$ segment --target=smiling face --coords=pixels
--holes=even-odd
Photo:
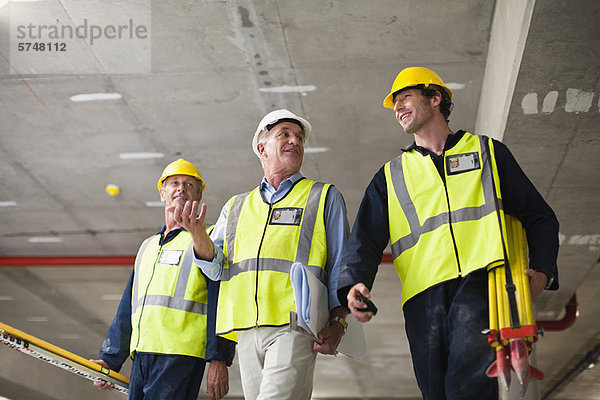
[[[300,171],[302,165],[304,150],[304,134],[300,126],[292,122],[281,122],[262,135],[257,146],[263,166],[264,170],[274,171],[280,174],[291,176],[293,174]]]
[[[179,205],[183,207],[187,201],[200,201],[202,198],[202,187],[200,182],[194,177],[186,175],[174,175],[166,178],[160,190],[160,196],[161,200],[165,205],[167,207]]]
[[[396,118],[403,128],[405,132],[410,134],[417,133],[433,119],[434,111],[434,105],[438,104],[441,99],[439,92],[435,95],[431,97],[427,97],[422,94],[421,90],[417,89],[406,89],[395,95],[394,100],[394,109]]]

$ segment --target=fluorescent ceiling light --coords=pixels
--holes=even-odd
[[[314,85],[290,86],[285,85],[283,86],[274,87],[266,88],[259,88],[259,92],[270,93],[303,93],[315,91],[318,88]]]
[[[76,102],[81,102],[101,100],[112,100],[119,99],[123,96],[119,93],[89,93],[87,94],[79,94],[70,97],[71,101]]]
[[[137,159],[146,159],[163,158],[164,154],[163,153],[151,152],[130,152],[128,153],[120,153],[119,155],[120,159],[126,160]]]
[[[10,2],[17,3],[33,2],[44,1],[42,0],[0,0],[0,8],[4,7],[6,5]],[[4,399],[4,398],[0,396],[0,400]]]
[[[12,207],[17,205],[18,204],[14,201],[0,201],[0,207]]]
[[[145,203],[146,207],[164,207],[164,203],[160,201],[146,201]]]
[[[60,243],[64,241],[61,237],[53,236],[38,236],[36,237],[32,237],[28,238],[28,242],[31,243]]]
[[[81,336],[77,334],[73,334],[67,333],[65,334],[60,334],[59,337],[61,339],[73,340],[74,339],[80,339],[81,337]]]
[[[29,316],[31,317],[27,317],[26,320],[28,322],[48,322],[48,318],[44,316]]]
[[[460,90],[465,88],[465,84],[459,83],[447,83],[446,86],[451,90]]]
[[[304,150],[305,153],[320,153],[329,151],[329,148],[327,147],[305,147]]]
[[[13,297],[11,296],[0,296],[0,301],[12,301],[13,299]]]

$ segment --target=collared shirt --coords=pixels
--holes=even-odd
[[[133,270],[127,283],[115,316],[97,358],[104,360],[114,370],[118,372],[127,358],[130,354],[130,340],[132,333],[131,318],[132,291],[134,276]],[[209,312],[207,319],[207,338],[205,360],[218,360],[226,362],[228,366],[232,363],[235,352],[235,343],[214,335],[216,322],[216,307],[218,296],[219,283],[206,278],[208,294],[208,306],[215,312]],[[181,228],[169,231],[165,236],[166,225],[157,234],[161,235],[160,242],[161,246],[169,242],[185,229]]]
[[[327,244],[327,260],[325,268],[328,276],[329,306],[330,310],[340,305],[337,295],[339,268],[345,244],[349,234],[349,227],[345,202],[342,195],[335,187],[331,186],[326,198],[325,211],[325,225]],[[225,204],[210,236],[214,244],[214,257],[212,261],[206,261],[196,258],[195,262],[210,279],[219,280],[224,266],[224,255],[223,250],[225,229],[230,200]],[[298,172],[282,182],[277,190],[263,178],[260,185],[260,194],[267,203],[273,204],[287,195],[297,181],[305,177]]]
[[[558,240],[559,224],[553,211],[527,177],[507,147],[497,140],[493,140],[495,154],[500,182],[503,205],[505,212],[519,219],[526,231],[529,250],[530,267],[555,279],[549,289],[558,289],[558,275],[556,263],[559,245]],[[339,274],[340,278],[338,295],[343,304],[347,303],[346,296],[351,286],[360,282],[371,288],[385,249],[389,241],[389,223],[386,179],[383,166],[375,175],[366,190],[359,208],[353,228],[347,244]],[[417,151],[424,157],[429,157],[436,166],[440,175],[444,179],[443,155],[438,155],[414,143],[402,151]],[[444,151],[452,148],[465,135],[463,130],[447,136]]]

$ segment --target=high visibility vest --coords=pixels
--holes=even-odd
[[[482,268],[493,268],[503,263],[502,234],[506,232],[499,224],[504,222],[499,182],[492,140],[466,133],[455,146],[444,153],[444,165],[445,185],[429,155],[424,156],[416,150],[405,152],[385,165],[385,172],[388,196],[389,224],[391,248],[395,266],[402,283],[402,304],[417,294],[432,286]],[[498,200],[499,215],[496,211],[495,194]],[[489,140],[489,155],[485,145],[485,140]]]
[[[289,274],[293,262],[301,262],[322,281],[326,282],[325,268],[327,257],[326,235],[324,221],[325,198],[330,185],[301,178],[286,196],[271,206],[262,199],[259,188],[232,198],[228,212],[225,230],[224,250],[225,260],[221,278],[216,327],[217,334],[236,341],[235,331],[261,326],[282,326],[289,323],[289,312],[296,310]]]
[[[194,265],[193,245],[191,235],[186,231],[180,231],[174,239],[160,246],[160,233],[145,240],[138,251],[135,263],[132,296],[132,333],[130,345],[130,351],[183,355],[205,358],[206,345],[207,315],[207,290],[206,281],[199,268]]]

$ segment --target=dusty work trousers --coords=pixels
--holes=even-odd
[[[150,353],[136,353],[133,359],[128,400],[196,400],[198,395],[205,368],[205,360],[200,358],[180,355],[169,355]]]
[[[451,280],[430,288],[407,301],[404,306],[405,325],[415,372],[419,387],[425,400],[498,400],[497,380],[486,377],[486,370],[495,359],[495,351],[487,344],[487,337],[480,332],[489,327],[488,298],[488,276],[486,270],[478,270],[464,277]]]
[[[316,354],[313,350],[313,341],[305,335],[288,331],[288,325],[284,327],[263,327],[237,332],[239,365],[244,396],[246,400],[310,400],[313,386],[313,378]]]

